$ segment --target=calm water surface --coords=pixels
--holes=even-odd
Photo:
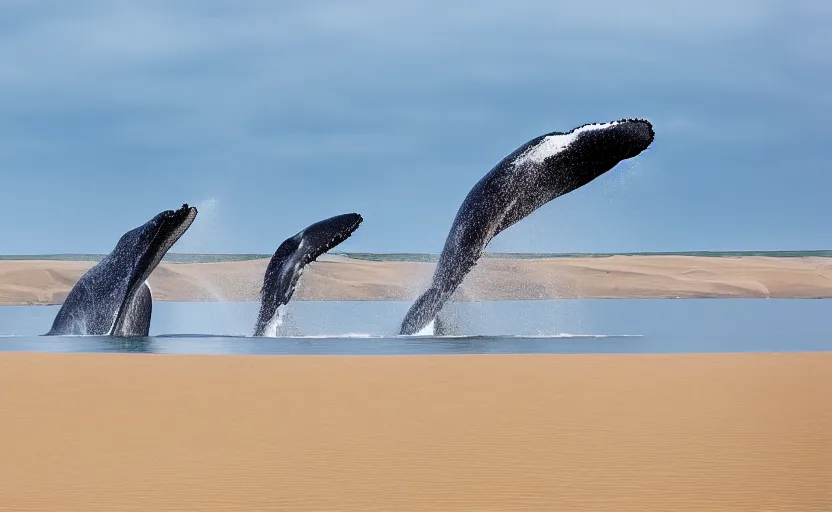
[[[197,353],[210,354],[340,354],[347,355],[519,353],[652,353],[832,351],[832,300],[722,299],[698,299],[506,301],[450,304],[445,309],[446,321],[454,330],[453,336],[395,336],[399,324],[411,302],[329,302],[295,301],[290,304],[284,332],[277,338],[251,338],[258,303],[185,303],[155,302],[150,334],[149,338],[117,339],[102,337],[41,337],[49,328],[59,306],[0,306],[0,351]]]

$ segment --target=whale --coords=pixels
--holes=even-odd
[[[44,335],[90,335],[124,337],[140,337],[148,335],[152,311],[152,295],[147,279],[168,251],[192,224],[197,214],[197,208],[184,204],[180,209],[161,212],[142,225],[123,234],[112,251],[81,276],[70,291],[57,314],[50,330]]]
[[[363,221],[362,215],[355,213],[347,213],[316,222],[281,243],[271,258],[266,268],[260,293],[260,307],[254,330],[253,336],[258,337],[269,336],[274,337],[281,322],[284,307],[289,303],[306,265],[314,261],[320,256],[338,245],[351,236]]]
[[[448,234],[429,286],[410,307],[400,326],[400,335],[417,334],[433,323],[435,328],[438,313],[466,276],[477,263],[488,243],[496,236],[523,219],[551,200],[580,188],[609,171],[622,161],[636,157],[650,146],[655,135],[652,123],[642,119],[624,119],[616,121],[583,125],[566,132],[551,132],[536,137],[523,144],[502,159],[472,187],[459,208]]]

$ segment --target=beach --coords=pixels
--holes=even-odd
[[[829,511],[832,507],[832,353],[655,355],[522,355],[373,357],[287,357],[0,353],[0,510],[17,511],[296,511],[646,511]]]
[[[832,298],[832,257],[727,257],[648,255],[622,256],[525,259],[481,259],[454,295],[455,300],[508,300],[574,298],[716,298],[720,297],[789,298]],[[333,255],[325,255],[305,269],[292,300],[413,300],[427,287],[435,264],[428,262],[368,261]],[[160,263],[149,279],[155,301],[257,301],[268,259],[202,263]],[[0,260],[0,305],[41,304],[60,304],[79,277],[95,263],[90,261]]]

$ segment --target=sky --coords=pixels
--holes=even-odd
[[[832,1],[703,0],[683,2],[587,0],[565,2],[468,0],[385,1],[168,0],[7,0],[0,9],[0,254],[107,253],[124,232],[186,202],[199,208],[197,219],[171,252],[268,253],[309,224],[339,213],[358,212],[365,218],[361,228],[335,250],[355,252],[440,252],[460,203],[473,185],[509,152],[539,134],[628,117],[649,118],[657,134],[651,148],[582,188],[552,201],[493,240],[488,250],[514,252],[591,252],[831,249],[829,116],[832,112]]]

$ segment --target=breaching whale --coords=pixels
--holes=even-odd
[[[400,334],[416,334],[430,324],[466,275],[476,264],[486,246],[494,237],[530,214],[549,201],[585,185],[614,167],[621,161],[637,156],[651,144],[655,136],[651,122],[644,120],[626,119],[602,124],[588,124],[575,128],[568,132],[554,132],[539,136],[525,143],[504,158],[471,189],[458,210],[436,267],[431,285],[412,305],[401,324]]]
[[[261,304],[254,331],[254,336],[274,336],[280,319],[280,307],[285,305],[290,301],[305,266],[324,253],[332,249],[351,236],[364,219],[356,212],[332,217],[315,223],[287,239],[280,245],[270,260],[265,273],[261,293]]]
[[[197,214],[197,209],[186,204],[179,209],[163,211],[144,224],[123,234],[114,249],[80,278],[65,299],[47,335],[85,335],[148,336],[152,311],[152,296],[146,281],[166,253],[191,225]]]

